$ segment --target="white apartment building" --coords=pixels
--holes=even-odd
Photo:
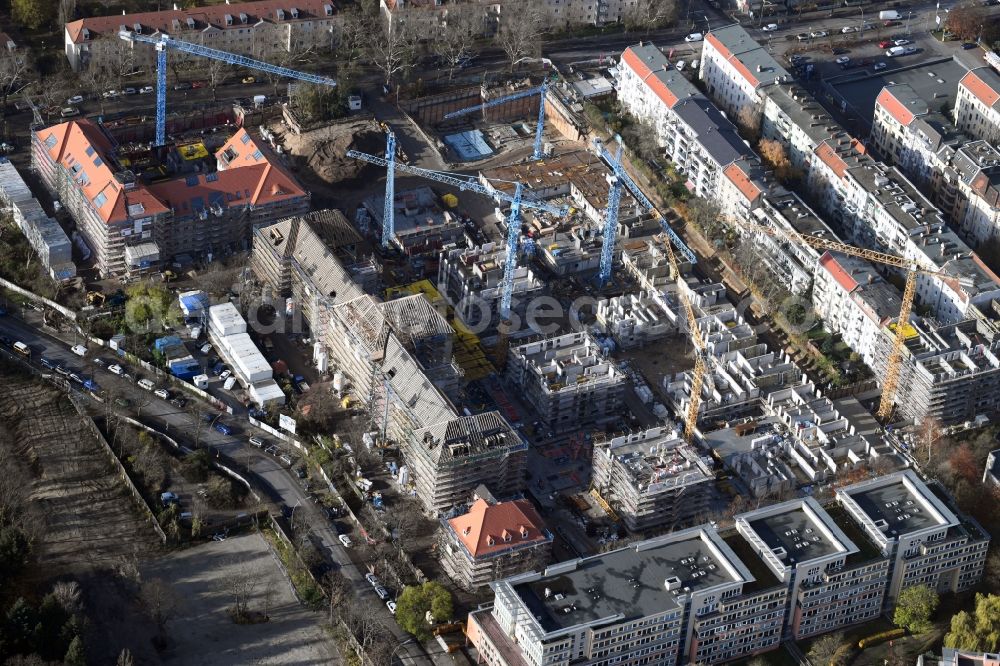
[[[890,578],[885,596],[885,608],[891,608],[902,591],[911,586],[925,584],[940,593],[958,593],[972,588],[981,578],[990,537],[975,521],[966,516],[959,518],[936,493],[944,491],[938,487],[936,492],[921,481],[911,469],[885,476],[860,482],[837,491],[836,500],[890,561]]]
[[[949,187],[942,185],[943,196],[948,196],[948,190],[954,190],[951,221],[966,240],[977,246],[1000,237],[1000,151],[985,141],[975,141],[958,148],[951,160],[950,173],[954,175]]]
[[[744,107],[755,107],[762,112],[763,94],[762,89],[776,83],[789,82],[792,78],[786,70],[737,23],[710,32],[705,35],[700,66],[699,78],[705,82],[709,95],[730,117],[735,118]]]
[[[797,296],[806,294],[811,286],[821,252],[812,246],[789,242],[782,237],[776,237],[757,231],[742,232],[743,237],[751,241],[758,250],[756,257],[760,262],[781,285]],[[761,198],[760,204],[751,211],[750,220],[761,226],[782,232],[792,231],[802,235],[828,239],[834,241],[839,240],[830,227],[811,210],[796,194],[787,192],[784,188],[777,187]]]
[[[868,543],[863,543],[865,553],[813,498],[793,500],[740,515],[736,519],[736,529],[751,545],[754,552],[787,588],[786,637],[798,639],[869,620],[881,613],[888,562]]]
[[[719,179],[715,201],[719,206],[721,214],[726,218],[736,217],[746,219],[762,200],[764,195],[772,186],[767,180],[762,166],[759,159],[740,159],[726,167],[723,172],[724,177]]]
[[[155,67],[155,51],[150,45],[126,43],[117,35],[122,30],[155,36],[165,34],[177,39],[265,60],[277,53],[292,53],[311,49],[332,50],[338,37],[340,17],[333,0],[298,0],[286,2],[261,0],[257,2],[231,3],[179,9],[176,2],[173,8],[160,11],[84,18],[66,24],[64,32],[65,53],[74,72],[92,66],[107,68],[118,75]],[[185,57],[175,53],[172,58]]]
[[[688,187],[699,196],[712,198],[724,178],[723,173],[728,166],[739,160],[756,158],[739,136],[734,125],[678,71],[669,63],[665,55],[653,45],[641,43],[623,51],[619,70],[618,99],[631,114],[652,124],[666,155],[688,179]]]
[[[816,147],[824,140],[850,137],[808,91],[792,82],[781,80],[772,85],[761,88],[759,93],[763,98],[763,106],[761,126],[761,137],[784,144],[793,167],[803,174],[807,173]]]
[[[844,342],[857,352],[868,367],[875,367],[876,342],[882,330],[898,317],[901,306],[901,298],[898,290],[890,284],[867,262],[859,258],[839,253],[834,254],[827,252],[820,259],[813,286],[812,299],[814,309],[829,331],[840,335]]]
[[[970,71],[960,80],[953,112],[957,128],[969,136],[994,142],[1000,139],[1000,74],[987,65]]]

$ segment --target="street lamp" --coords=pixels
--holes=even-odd
[[[389,656],[390,665],[392,663],[392,659],[396,656],[397,651],[402,647],[414,641],[414,637],[409,637],[404,641],[398,644],[392,651]]]

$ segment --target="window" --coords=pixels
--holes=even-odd
[[[94,197],[93,202],[94,206],[99,209],[106,203],[106,195],[102,192]]]
[[[241,143],[245,144],[249,143],[250,139],[250,138],[249,134],[245,133],[244,133],[241,138]]]
[[[262,153],[260,150],[256,150],[252,155],[252,157],[256,160],[261,160],[263,157]]]
[[[85,152],[88,157],[92,157],[94,155],[95,151],[93,147],[89,145],[88,145],[85,151]]]

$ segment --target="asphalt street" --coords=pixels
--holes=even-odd
[[[132,401],[128,409],[113,408],[124,415],[136,418],[191,447],[200,433],[200,445],[213,447],[237,463],[242,473],[248,468],[270,492],[268,500],[306,514],[312,532],[352,584],[357,598],[371,603],[385,614],[383,620],[400,644],[410,638],[395,622],[364,576],[368,569],[352,560],[349,551],[339,541],[331,524],[310,499],[298,480],[274,458],[247,444],[248,436],[255,434],[271,444],[273,438],[246,422],[238,422],[231,416],[220,417],[223,422],[235,426],[233,435],[228,437],[200,422],[197,408],[191,409],[198,401],[189,399],[184,411],[154,396],[148,391],[111,373],[92,361],[96,358],[114,358],[114,350],[91,347],[84,359],[70,351],[71,344],[79,341],[69,337],[64,341],[55,337],[54,333],[41,330],[40,314],[26,309],[23,319],[13,315],[0,317],[0,334],[25,343],[32,349],[32,365],[39,370],[38,360],[42,357],[82,372],[83,376],[94,379],[110,399],[121,397]],[[403,645],[397,655],[407,664],[432,663],[419,643],[412,641]],[[219,413],[205,403],[200,413]],[[122,360],[118,363],[137,378]]]

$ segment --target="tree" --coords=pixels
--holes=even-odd
[[[435,621],[442,622],[450,620],[453,610],[451,594],[448,590],[438,583],[431,581],[419,586],[407,586],[397,600],[396,620],[403,629],[415,635],[421,641],[428,640],[431,636],[430,628],[426,621],[426,615],[429,611],[433,616]]]
[[[32,0],[11,0],[11,12],[13,20],[25,28],[31,30],[35,30],[50,22],[53,18],[53,3],[48,1]]]
[[[0,94],[3,106],[6,106],[9,96],[15,93],[24,86],[31,71],[30,62],[27,50],[23,49],[12,51],[4,49],[0,53]]]
[[[377,28],[367,15],[363,13],[355,6],[344,12],[340,30],[337,36],[335,50],[338,69],[338,76],[341,80],[345,78],[352,78],[358,66],[359,61],[365,56],[372,27]]]
[[[926,585],[917,585],[903,590],[898,597],[894,613],[893,620],[896,625],[906,629],[913,634],[923,633],[933,627],[929,619],[939,604],[940,600],[936,591]]]
[[[540,6],[534,3],[524,2],[518,4],[504,5],[495,36],[495,40],[510,62],[510,71],[513,72],[518,62],[528,57],[536,56],[541,52],[542,36],[548,24],[548,16]]]
[[[737,114],[735,123],[746,139],[752,143],[758,142],[760,138],[762,119],[763,116],[760,105],[754,104],[746,104],[740,108]]]
[[[844,660],[838,661],[838,653],[845,640],[843,632],[834,632],[820,637],[814,642],[807,656],[811,662],[817,666],[842,666]]]
[[[367,54],[371,62],[383,75],[385,85],[390,85],[397,74],[405,73],[413,65],[419,43],[419,35],[410,23],[397,23],[391,27],[377,16],[367,20],[369,26]]]
[[[57,601],[67,614],[71,615],[76,613],[81,610],[81,598],[82,592],[79,584],[75,581],[61,581],[54,584],[52,591],[53,598]]]
[[[125,648],[121,652],[118,657],[116,662],[116,666],[135,666],[135,661],[129,649]]]
[[[297,85],[291,99],[292,106],[298,113],[303,121],[307,123],[321,122],[343,117],[348,114],[348,107],[347,102],[343,95],[343,87],[332,88],[328,86],[309,83],[305,83]]]
[[[635,0],[631,5],[627,7],[623,18],[625,26],[628,30],[643,29],[648,33],[654,29],[664,27],[673,24],[676,18],[678,8],[676,0]]]
[[[978,483],[982,474],[981,470],[982,466],[977,460],[975,455],[969,445],[963,442],[953,450],[949,458],[949,465],[953,474],[971,483]]]
[[[76,15],[77,0],[59,0],[57,14],[57,24],[63,26],[67,23],[73,21]]]
[[[769,167],[774,170],[776,176],[781,182],[786,183],[795,179],[797,175],[791,164],[786,151],[785,146],[778,141],[769,139],[762,139],[759,144],[759,152],[762,158]]]
[[[975,652],[995,652],[1000,649],[1000,596],[991,594],[987,595],[976,593],[974,614],[962,611],[952,617],[950,631],[944,636],[944,646],[947,647]]]
[[[86,658],[83,641],[80,636],[76,636],[71,641],[63,659],[64,663],[70,666],[86,666]]]
[[[983,13],[980,8],[973,6],[956,6],[949,11],[945,25],[948,31],[960,39],[973,41],[977,40],[985,22]]]
[[[249,606],[258,582],[261,578],[260,567],[256,566],[245,560],[235,560],[229,568],[224,584],[226,589],[233,599],[233,604],[229,610],[234,620],[238,622],[244,621],[249,615]]]
[[[446,25],[440,27],[440,33],[432,44],[433,51],[441,60],[448,71],[448,81],[452,80],[455,70],[463,60],[471,56],[474,43],[482,30],[483,25],[478,15],[474,13],[477,5],[473,4],[459,9],[456,4],[450,11]]]
[[[223,61],[213,58],[207,60],[205,71],[208,86],[212,91],[213,101],[217,101],[217,87],[225,79],[225,68],[227,64]]]
[[[653,162],[658,160],[663,156],[664,150],[660,143],[655,129],[652,124],[643,120],[634,119],[628,126],[623,129],[621,135],[626,144],[641,158],[648,162]]]
[[[176,592],[170,584],[160,578],[155,578],[148,581],[143,582],[140,589],[140,598],[150,617],[156,625],[158,633],[157,642],[162,646],[166,641],[166,626],[178,611],[180,604],[180,599]]]

